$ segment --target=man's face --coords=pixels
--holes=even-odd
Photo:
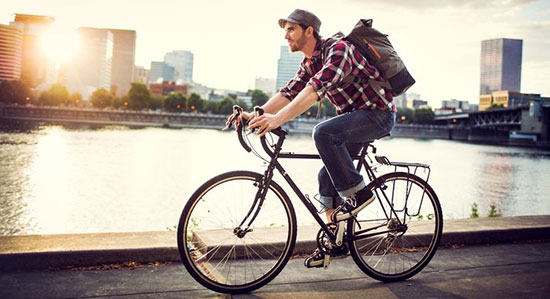
[[[302,50],[306,42],[306,38],[303,28],[298,24],[287,22],[284,27],[285,33],[285,38],[287,41],[291,52],[296,52]]]

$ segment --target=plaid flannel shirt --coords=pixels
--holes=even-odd
[[[319,101],[326,97],[336,108],[336,114],[340,114],[358,110],[378,109],[385,110],[389,108],[374,90],[367,84],[367,80],[382,80],[379,73],[356,49],[354,45],[344,40],[325,39],[317,42],[315,49],[311,57],[305,57],[300,66],[294,78],[289,81],[279,92],[290,100],[294,99],[300,91],[304,89],[307,85],[311,85],[319,97]],[[391,102],[393,97],[390,90],[384,90],[384,95],[387,101]],[[348,83],[342,80],[349,75],[355,77],[355,82]]]

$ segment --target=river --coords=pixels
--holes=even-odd
[[[22,129],[0,127],[0,235],[117,232],[173,230],[186,200],[201,183],[222,172],[239,169],[262,171],[266,168],[261,160],[243,150],[237,140],[236,133],[205,129],[174,129],[154,128],[132,129],[124,127],[82,128],[70,128],[58,126],[41,126]],[[401,138],[386,138],[376,142],[378,153],[396,161],[422,162],[431,165],[430,183],[439,196],[445,218],[469,218],[472,212],[472,205],[477,204],[480,216],[486,218],[492,204],[502,216],[550,214],[550,185],[547,178],[550,167],[550,152],[536,149],[481,145],[442,140],[424,140]],[[316,174],[322,163],[318,160],[282,160],[283,165],[306,194],[313,197],[317,189]],[[290,135],[285,148],[293,152],[314,153],[315,149],[310,137],[306,135]],[[297,209],[299,225],[313,224],[313,221],[281,177],[274,179],[287,190]]]

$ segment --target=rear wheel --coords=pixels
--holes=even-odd
[[[246,171],[235,171],[222,174],[211,179],[202,185],[189,199],[182,213],[178,227],[178,248],[183,263],[193,278],[209,289],[224,293],[243,293],[252,291],[268,283],[281,271],[290,258],[296,239],[296,216],[288,197],[281,187],[272,181],[268,188],[260,210],[256,198],[263,176],[257,173]],[[252,224],[248,227],[250,219],[254,219]]]
[[[443,221],[440,203],[433,189],[422,179],[412,174],[397,172],[384,175],[367,185],[376,195],[377,199],[358,214],[355,220],[349,220],[347,230],[351,237],[349,242],[350,252],[357,265],[367,274],[376,279],[386,282],[400,281],[409,278],[423,269],[430,261],[438,247],[442,233]]]

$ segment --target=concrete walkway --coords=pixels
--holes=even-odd
[[[328,269],[308,269],[304,268],[302,259],[292,259],[278,277],[262,288],[250,294],[231,296],[216,293],[206,289],[194,281],[180,263],[159,267],[144,267],[133,270],[83,271],[64,270],[60,271],[34,270],[7,272],[0,272],[0,298],[207,298],[375,298],[548,298],[550,287],[548,280],[550,276],[550,243],[535,242],[518,244],[474,245],[454,249],[446,247],[440,248],[431,262],[424,270],[412,278],[402,282],[387,284],[379,282],[365,275],[353,262],[351,257],[333,261]]]
[[[47,235],[0,236],[0,271],[11,271],[16,270],[54,268],[69,266],[81,266],[129,262],[147,263],[152,262],[179,262],[175,232],[141,232],[137,233],[112,233],[90,234]],[[453,244],[468,245],[544,239],[550,238],[550,215],[544,216],[531,216],[446,220],[441,244]],[[298,231],[298,239],[295,249],[296,253],[311,253],[317,245],[313,242],[319,227],[309,226],[299,226]]]

